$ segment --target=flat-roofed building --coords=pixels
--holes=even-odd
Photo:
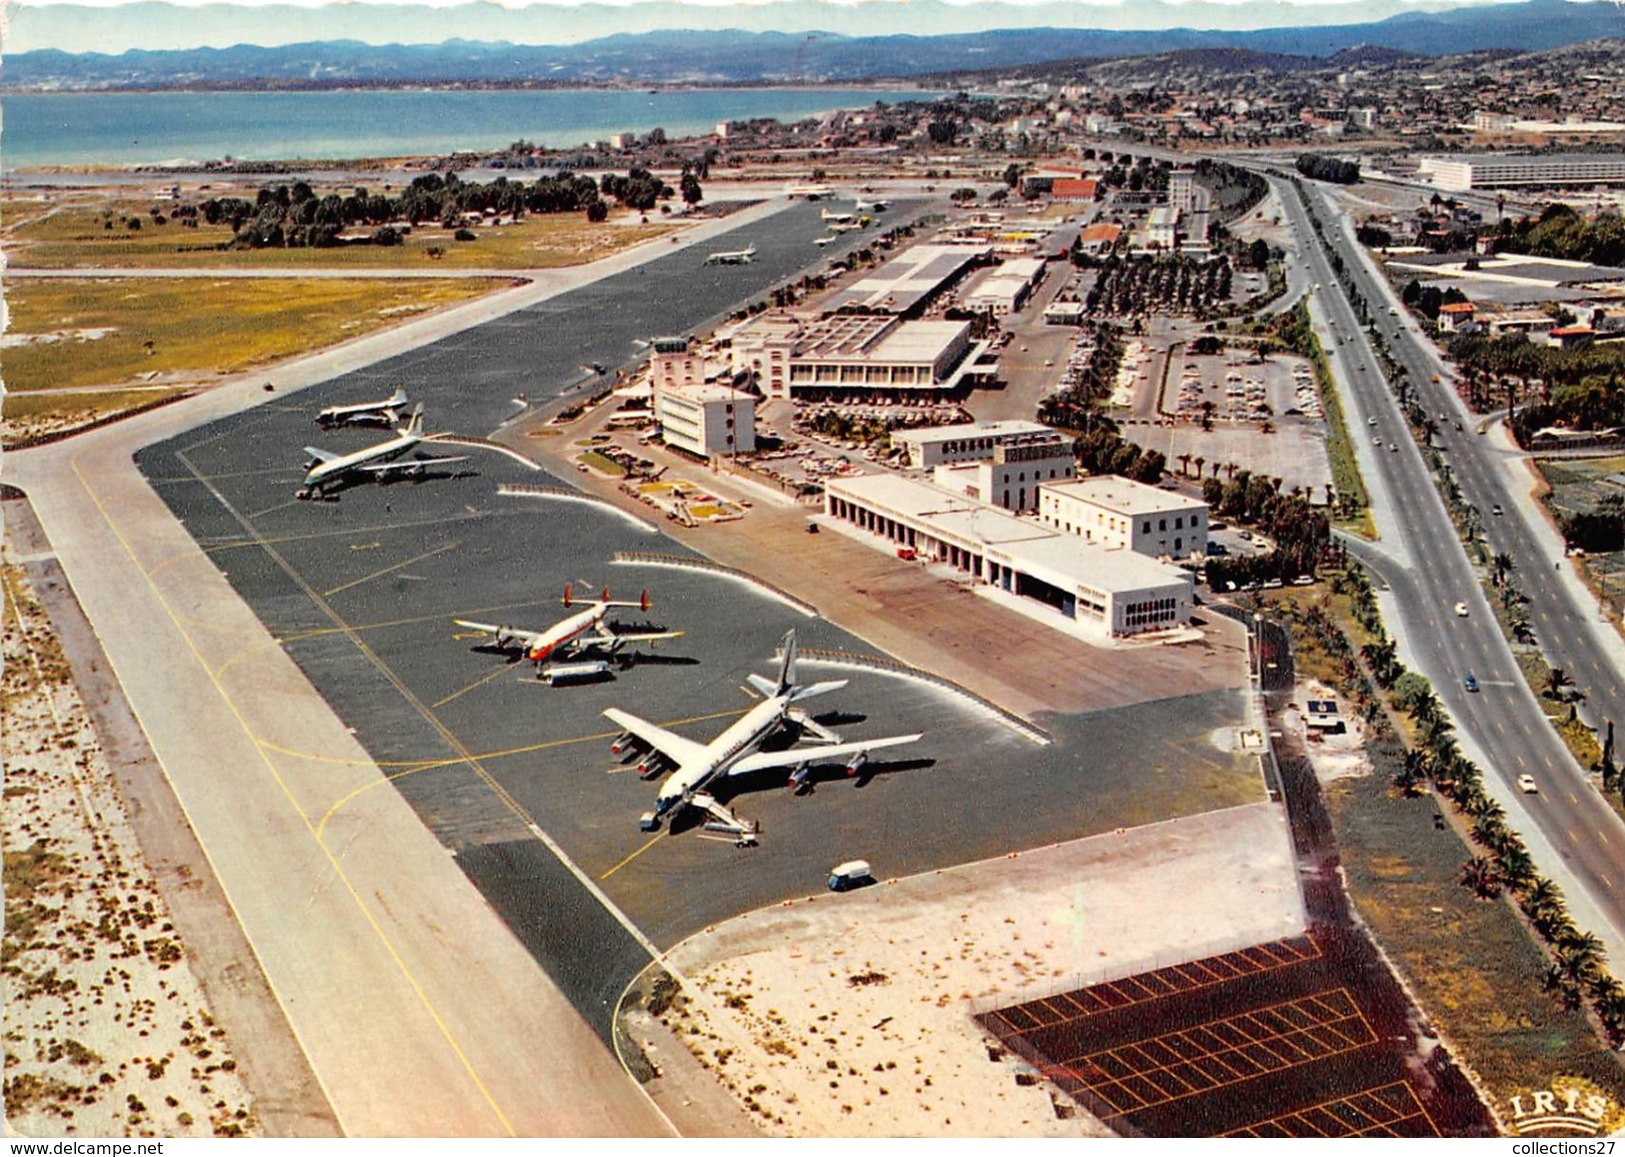
[[[694,353],[687,337],[658,337],[651,341],[650,364],[650,380],[653,391],[657,393],[662,389],[703,384],[707,377],[706,358]]]
[[[754,396],[725,386],[700,384],[655,389],[653,399],[655,416],[667,445],[708,460],[713,456],[752,452],[754,448]]]
[[[1045,485],[1039,493],[1039,518],[1045,525],[1110,549],[1123,549],[1155,557],[1185,557],[1207,553],[1209,514],[1206,503],[1119,476],[1101,476]]]
[[[1177,243],[1177,226],[1179,218],[1179,211],[1169,206],[1155,206],[1149,213],[1145,228],[1146,247],[1168,251],[1175,250]]]
[[[1037,423],[1019,420],[1003,420],[934,427],[926,427],[893,431],[891,438],[893,444],[903,446],[908,450],[909,466],[932,470],[939,465],[981,461],[993,461],[998,448],[1063,443],[1070,451],[1071,439],[1050,427]]]
[[[1625,154],[1488,155],[1468,157],[1422,157],[1418,172],[1439,188],[1460,191],[1491,187],[1592,185],[1625,183]]]
[[[1188,572],[1130,552],[1104,549],[988,504],[946,492],[934,486],[887,473],[832,480],[825,491],[825,514],[872,536],[876,545],[888,550],[910,550],[918,558],[945,565],[1012,596],[1052,609],[1060,620],[1083,624],[1115,637],[1188,624],[1193,602],[1193,576]]]
[[[950,390],[956,388],[969,364],[972,347],[970,323],[962,321],[903,321],[894,317],[839,315],[817,318],[788,314],[769,314],[749,321],[734,331],[731,340],[731,368],[736,376],[752,375],[768,398],[823,396],[841,393],[890,393]]]
[[[1071,439],[1058,434],[1052,439],[1023,442],[1005,442],[994,445],[992,459],[977,462],[938,465],[933,469],[932,483],[946,490],[1008,510],[1036,511],[1039,504],[1040,487],[1045,484],[1068,481],[1075,477],[1076,468]]]
[[[967,245],[919,245],[906,250],[835,294],[826,306],[827,311],[859,310],[903,316],[918,316],[932,300],[976,265],[988,262],[993,254],[991,246],[984,244]]]
[[[986,312],[995,317],[1005,317],[1020,310],[1036,286],[1041,282],[1048,265],[1042,258],[1019,258],[1007,260],[966,294],[962,302],[964,308],[976,312]]]

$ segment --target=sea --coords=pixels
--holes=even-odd
[[[550,148],[572,148],[623,132],[645,133],[659,126],[672,138],[713,132],[720,122],[769,117],[787,122],[836,110],[933,98],[936,94],[908,88],[729,88],[684,90],[384,91],[17,94],[3,97],[0,165],[7,171],[56,166],[137,166],[226,160],[338,160],[496,150],[521,139]]]

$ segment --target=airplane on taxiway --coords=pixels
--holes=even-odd
[[[349,424],[376,424],[394,427],[399,422],[409,401],[404,387],[397,387],[393,395],[383,401],[331,406],[320,411],[316,417],[317,423],[327,428]]]
[[[423,413],[419,406],[405,427],[397,429],[395,438],[342,456],[310,445],[304,448],[309,458],[306,464],[307,473],[295,496],[301,499],[317,499],[327,496],[330,491],[359,480],[383,482],[399,478],[422,477],[428,470],[468,460],[467,456],[449,457],[428,455],[418,452],[407,458],[402,458],[428,439],[423,433]]]
[[[794,706],[806,700],[846,686],[847,679],[799,685],[795,680],[797,645],[793,629],[785,637],[776,681],[751,672],[747,679],[764,697],[707,745],[690,740],[615,707],[602,712],[624,730],[610,748],[617,755],[633,747],[646,753],[637,768],[644,779],[671,770],[658,789],[655,809],[639,819],[643,831],[658,831],[663,818],[690,805],[712,816],[706,827],[734,835],[741,844],[755,844],[757,828],[753,822],[741,820],[705,789],[717,780],[771,768],[793,767],[789,783],[799,791],[809,784],[811,765],[845,759],[848,775],[856,775],[874,750],[917,742],[921,733],[845,743]],[[821,745],[763,752],[758,749],[788,723],[815,737]]]
[[[586,603],[586,608],[541,631],[455,619],[456,625],[490,634],[498,650],[521,650],[524,657],[538,666],[539,673],[543,663],[553,659],[565,659],[589,650],[613,654],[626,644],[658,641],[682,636],[680,631],[641,632],[622,633],[612,630],[604,619],[611,608],[637,608],[647,612],[651,605],[648,591],[644,590],[638,601],[612,601],[607,587],[598,601],[573,598],[571,587],[567,584],[563,601],[566,608]]]
[[[704,265],[731,265],[748,264],[752,262],[756,253],[756,249],[753,244],[743,250],[715,252],[708,255],[705,260]]]

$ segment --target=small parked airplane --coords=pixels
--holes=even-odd
[[[295,492],[298,499],[314,499],[323,497],[331,490],[360,479],[384,482],[400,477],[421,477],[430,469],[468,460],[467,456],[449,457],[426,455],[420,452],[407,459],[401,457],[428,439],[423,433],[423,413],[420,406],[414,410],[408,425],[398,429],[395,438],[346,455],[340,455],[309,446],[304,448],[309,458],[302,486]]]
[[[652,642],[681,636],[681,631],[617,633],[603,622],[609,609],[620,607],[637,608],[647,612],[651,605],[647,589],[638,601],[611,601],[606,587],[600,600],[586,600],[588,607],[539,632],[504,626],[454,619],[456,625],[493,635],[493,645],[500,650],[522,650],[523,656],[536,665],[540,671],[543,663],[553,658],[566,658],[593,649],[612,654],[628,643]],[[582,604],[583,600],[573,599],[571,587],[567,584],[563,601],[566,608]]]
[[[826,208],[821,210],[820,218],[826,222],[847,223],[854,221],[854,214],[843,212],[832,212]]]
[[[409,402],[404,387],[397,387],[393,395],[385,401],[331,406],[320,411],[315,419],[323,428],[349,424],[378,424],[392,427],[399,422]]]
[[[870,212],[881,212],[886,210],[888,206],[887,202],[881,200],[873,201],[866,201],[859,198],[854,205],[855,211],[859,213]]]
[[[823,247],[837,240],[837,236],[831,235],[813,239],[813,245]]]
[[[864,227],[861,223],[850,221],[845,222],[831,222],[828,227],[834,233],[841,233],[859,230]]]
[[[707,256],[704,265],[731,265],[748,264],[752,262],[756,252],[756,247],[752,244],[744,250],[715,252]]]
[[[712,816],[706,827],[734,835],[742,845],[754,844],[757,828],[753,822],[741,820],[705,790],[715,780],[776,767],[793,767],[788,783],[798,791],[809,783],[811,765],[844,759],[849,776],[857,774],[873,750],[916,742],[921,734],[846,742],[793,707],[803,701],[846,686],[846,680],[799,685],[795,681],[797,646],[793,629],[784,637],[777,681],[752,673],[746,679],[765,697],[708,744],[697,743],[614,707],[602,713],[624,729],[610,748],[615,755],[635,747],[647,753],[638,765],[639,774],[648,779],[670,768],[671,772],[658,789],[655,809],[640,818],[642,831],[658,831],[663,817],[690,805]],[[788,723],[814,735],[823,746],[761,752],[758,748]]]

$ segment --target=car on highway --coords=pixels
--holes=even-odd
[[[1531,774],[1523,774],[1518,777],[1516,782],[1520,791],[1529,794],[1537,794],[1540,790],[1537,782]]]
[[[1468,673],[1465,677],[1464,682],[1464,687],[1467,692],[1472,693],[1478,692],[1479,688],[1479,684],[1475,677],[1472,673]]]
[[[1492,505],[1491,512],[1493,516],[1502,516],[1504,513],[1503,507],[1498,503]]]
[[[1453,608],[1455,615],[1462,617],[1467,617],[1469,613],[1467,605],[1463,602],[1456,602]]]
[[[1380,436],[1375,436],[1372,441],[1374,446],[1380,448],[1383,444]]]
[[[1390,443],[1389,448],[1391,452],[1399,452],[1399,447],[1397,443]]]
[[[1368,418],[1368,426],[1375,427],[1378,423],[1378,418],[1375,416],[1371,416],[1373,417]]]

